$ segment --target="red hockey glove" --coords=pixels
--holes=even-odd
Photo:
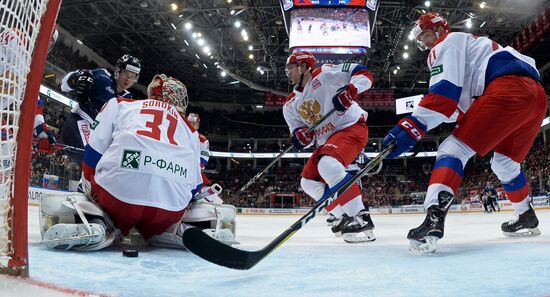
[[[306,133],[308,129],[307,127],[302,127],[294,130],[291,136],[290,140],[294,147],[301,149],[305,147],[310,144],[313,140],[315,133],[314,131],[310,131],[309,133]]]

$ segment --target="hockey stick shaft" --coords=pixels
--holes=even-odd
[[[239,269],[243,270],[250,269],[270,254],[292,236],[312,219],[323,209],[361,178],[369,174],[375,167],[380,166],[373,174],[377,173],[381,167],[383,159],[393,150],[393,144],[385,149],[362,169],[351,178],[345,180],[336,185],[334,189],[320,200],[317,205],[262,249],[257,251],[248,251],[237,249],[219,242],[205,233],[201,230],[196,228],[191,228],[186,230],[183,235],[183,242],[187,249],[202,258],[212,263],[234,269]]]
[[[264,174],[275,164],[287,153],[292,149],[295,147],[291,144],[289,147],[282,152],[269,164],[260,172],[257,174],[251,179],[237,192],[236,196],[238,196],[244,192],[248,187],[254,183]],[[333,109],[330,111],[305,132],[307,133],[306,134],[311,132],[312,131],[313,131],[318,127],[329,117],[337,110]]]
[[[331,193],[320,199],[315,207],[313,208],[274,240],[264,248],[270,251],[264,256],[266,256],[291,237],[296,232],[304,226],[320,212],[348,189],[356,182],[366,175],[377,166],[381,165],[383,159],[393,150],[393,145],[391,145],[385,149],[376,157],[372,160],[362,169],[349,179],[339,182],[331,192]]]

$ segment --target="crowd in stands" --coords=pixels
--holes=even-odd
[[[241,194],[239,189],[266,166],[265,160],[254,168],[253,163],[250,159],[231,159],[231,170],[226,167],[227,158],[216,161],[214,157],[209,164],[207,176],[213,181],[220,184],[223,188],[223,198],[226,203],[230,203],[240,207],[274,207],[270,193],[280,193],[284,194],[299,193],[301,207],[314,205],[315,201],[307,196],[300,187],[300,174],[305,160],[301,159],[298,163],[287,160],[282,162],[282,167],[275,166]],[[381,173],[363,179],[362,185],[364,202],[371,207],[394,207],[422,203],[422,200],[415,199],[411,193],[421,193],[426,191],[434,158],[408,159],[408,165],[403,167],[401,160],[388,161]],[[40,152],[35,146],[32,153],[31,180],[31,186],[43,186],[43,174],[52,174],[60,177],[58,187],[62,189],[68,189],[69,180],[78,180],[80,176],[80,166],[70,160],[62,146],[58,146],[53,153]],[[526,173],[531,179],[532,195],[550,193],[550,145],[537,140],[523,165]],[[456,203],[461,203],[463,199],[468,198],[481,192],[488,181],[497,187],[500,183],[490,168],[490,155],[482,158],[477,156],[472,158],[466,167],[465,174]],[[295,204],[286,204],[288,208]]]
[[[192,103],[187,112],[198,113],[202,119],[200,131],[209,137],[212,151],[250,152],[280,152],[289,146],[289,131],[280,109],[272,110],[258,110],[251,106],[243,106],[239,110],[207,109]],[[255,163],[248,159],[222,159],[216,162],[216,158],[211,158],[208,175],[211,180],[220,184],[224,189],[223,198],[226,202],[241,207],[269,207],[274,205],[270,193],[299,193],[301,206],[311,206],[316,202],[305,195],[300,187],[300,172],[306,160],[284,161],[281,166],[276,166],[242,193],[238,190],[267,165],[266,161]],[[371,207],[386,207],[422,203],[410,193],[426,192],[434,158],[415,158],[407,160],[406,164],[401,160],[388,161],[380,174],[363,179],[363,200]],[[80,164],[71,161],[66,149],[59,145],[52,153],[42,152],[36,147],[32,148],[31,186],[43,186],[43,175],[48,174],[60,176],[58,188],[67,189],[70,180],[78,180],[80,176]],[[522,167],[531,179],[533,194],[546,193],[550,192],[550,146],[538,138]],[[465,176],[457,199],[459,203],[473,193],[481,191],[487,182],[497,185],[501,184],[490,169],[490,155],[482,158],[477,156],[471,159],[465,170]],[[48,57],[48,61],[63,69],[96,68],[94,63],[85,59],[65,59],[76,54],[73,49],[60,42]],[[369,135],[371,139],[382,138],[399,119],[393,111],[380,110],[368,113]],[[58,133],[70,109],[48,98],[43,98],[46,105],[44,112],[46,122],[54,132]],[[417,147],[418,151],[437,151],[436,141],[421,141]],[[447,124],[430,131],[430,135],[447,135],[454,125]],[[369,144],[365,151],[379,151],[379,145]],[[282,205],[291,208],[295,203]],[[231,166],[226,166],[227,162],[231,162]]]

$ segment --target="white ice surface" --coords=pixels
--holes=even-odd
[[[332,235],[323,215],[314,219],[278,249],[249,271],[236,271],[210,264],[188,252],[179,250],[140,248],[139,258],[123,258],[120,249],[112,248],[101,252],[84,253],[47,250],[40,242],[37,206],[29,209],[30,272],[32,278],[61,286],[117,296],[327,296],[550,296],[550,210],[538,211],[542,235],[534,238],[510,239],[500,233],[500,224],[511,217],[511,212],[492,214],[475,213],[469,214],[448,214],[444,239],[440,243],[437,253],[430,256],[415,256],[408,252],[407,230],[421,223],[425,215],[374,215],[376,242],[350,245]],[[248,249],[261,248],[294,222],[300,216],[237,216],[238,247]]]

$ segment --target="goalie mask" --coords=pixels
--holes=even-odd
[[[187,90],[184,84],[178,80],[172,77],[169,77],[163,74],[155,75],[153,79],[149,85],[147,90],[148,98],[166,102],[174,106],[180,113],[184,113],[188,105],[188,99]]]

